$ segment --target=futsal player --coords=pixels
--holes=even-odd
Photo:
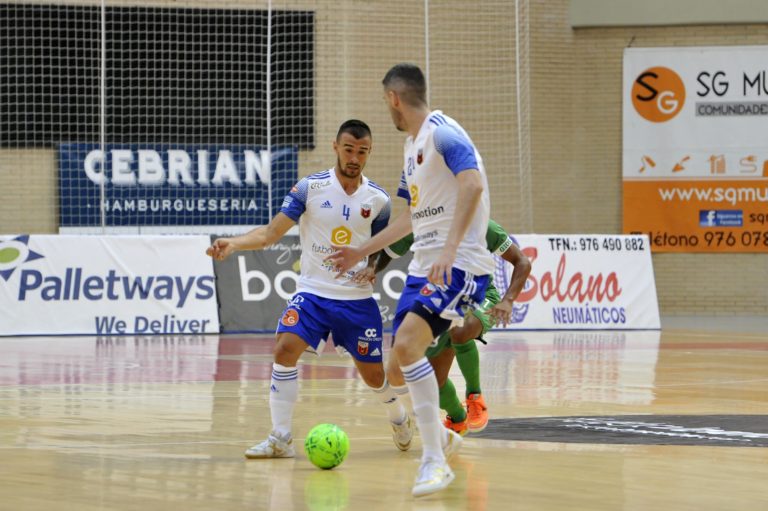
[[[308,346],[320,353],[330,332],[335,344],[343,346],[351,355],[362,378],[386,408],[393,431],[393,439],[400,450],[409,450],[413,433],[411,420],[396,394],[387,382],[382,362],[382,321],[378,306],[372,295],[372,285],[351,280],[359,270],[375,263],[372,257],[348,268],[339,279],[333,267],[323,260],[332,251],[331,244],[352,246],[361,244],[386,226],[389,220],[391,205],[389,194],[362,174],[372,148],[372,135],[369,127],[360,120],[348,120],[341,125],[332,146],[337,157],[336,166],[301,179],[286,196],[280,211],[267,226],[258,227],[240,236],[216,239],[206,253],[219,261],[240,250],[260,250],[278,241],[298,221],[301,247],[301,273],[295,294],[287,305],[277,326],[269,401],[273,429],[266,439],[245,451],[246,458],[279,458],[295,456],[292,434],[292,417],[298,393],[298,360]]]
[[[396,129],[407,133],[404,149],[404,166],[397,194],[409,201],[409,207],[377,235],[359,246],[336,246],[336,252],[328,258],[342,274],[368,255],[376,252],[398,240],[410,232],[414,233],[413,258],[393,323],[394,339],[393,354],[404,375],[412,401],[423,444],[421,464],[412,490],[416,497],[445,489],[456,477],[445,459],[461,444],[461,435],[442,426],[440,419],[438,386],[434,371],[424,354],[432,341],[455,323],[463,323],[464,305],[475,308],[482,300],[495,265],[484,239],[489,217],[490,203],[487,181],[481,157],[465,130],[454,120],[439,111],[431,111],[426,101],[426,83],[422,71],[413,64],[398,64],[388,71],[383,80],[384,97]]]

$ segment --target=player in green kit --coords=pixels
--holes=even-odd
[[[425,353],[435,371],[439,387],[440,407],[448,413],[444,425],[461,434],[483,431],[488,423],[488,411],[481,391],[479,355],[475,339],[482,340],[482,336],[497,323],[505,326],[509,323],[513,303],[523,288],[531,269],[530,261],[515,244],[504,229],[496,221],[490,220],[486,235],[487,248],[492,253],[498,255],[513,265],[514,269],[505,296],[501,297],[491,281],[485,295],[485,299],[479,308],[464,317],[464,326],[455,327],[441,335]],[[413,242],[414,235],[410,234],[385,249],[380,255],[375,271],[381,271],[391,260],[407,253]],[[466,410],[462,404],[448,375],[455,355],[466,384]],[[402,377],[398,371],[394,371],[394,386],[401,386]],[[391,363],[388,372],[393,372]]]

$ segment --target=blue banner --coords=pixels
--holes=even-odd
[[[272,182],[272,215],[277,213],[285,196],[298,179],[298,152],[295,146],[274,147],[272,151],[270,168],[267,151],[253,146],[143,145],[107,145],[105,162],[102,166],[103,157],[97,144],[60,144],[59,151],[60,227],[101,227],[101,211],[103,206],[107,226],[181,226],[260,225],[268,223],[270,216],[268,182]],[[101,185],[104,181],[104,205],[101,204]]]

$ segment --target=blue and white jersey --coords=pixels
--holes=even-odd
[[[372,286],[368,284],[357,284],[350,281],[352,276],[367,265],[367,258],[359,263],[338,280],[332,266],[324,261],[325,257],[334,251],[330,244],[358,246],[383,229],[388,224],[391,211],[391,201],[386,191],[364,176],[361,185],[352,195],[347,195],[335,174],[333,168],[303,178],[296,184],[285,198],[280,211],[299,224],[301,250],[301,272],[296,292],[309,292],[326,298],[341,299],[359,299],[372,297]]]
[[[406,140],[404,150],[404,168],[397,195],[409,201],[414,240],[411,250],[415,253],[409,268],[409,274],[420,277],[426,276],[431,266],[438,258],[447,239],[454,214],[459,190],[459,184],[456,174],[466,169],[478,169],[481,175],[484,188],[479,206],[464,237],[458,248],[454,266],[465,271],[478,275],[492,274],[495,267],[493,258],[488,250],[485,237],[489,220],[490,202],[487,179],[482,159],[467,133],[456,121],[436,110],[426,118],[416,137],[409,136]]]

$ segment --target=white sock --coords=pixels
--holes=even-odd
[[[389,417],[390,422],[397,424],[402,424],[406,419],[406,411],[402,404],[399,400],[394,388],[390,386],[386,378],[381,388],[376,388],[370,387],[385,407]]]
[[[397,396],[399,401],[408,413],[409,411],[412,416],[416,416],[413,412],[413,406],[411,398],[406,384],[398,387],[390,384],[390,386]]]
[[[274,432],[283,437],[291,436],[291,426],[293,411],[298,395],[298,371],[297,367],[286,367],[276,363],[273,363],[269,402],[272,422]]]
[[[412,398],[414,411],[422,439],[423,449],[422,461],[430,460],[445,461],[442,449],[443,427],[440,422],[439,401],[439,394],[437,382],[434,372],[426,357],[410,365],[401,367],[408,388]]]

